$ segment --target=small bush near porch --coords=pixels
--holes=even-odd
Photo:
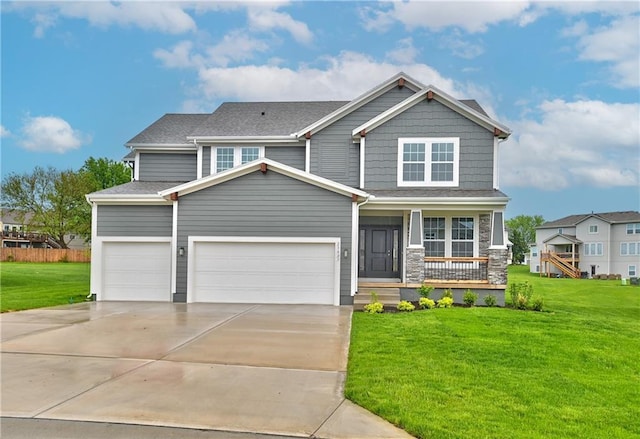
[[[535,294],[544,297],[546,312],[529,312],[506,308],[475,307],[471,308],[434,309],[427,312],[376,314],[354,313],[346,389],[347,397],[420,438],[626,438],[640,436],[640,364],[637,359],[640,348],[640,290],[614,281],[541,278],[523,266],[509,267],[509,282],[531,282]]]
[[[82,302],[89,293],[90,263],[37,263],[3,262],[0,265],[0,304],[2,312],[13,311]]]

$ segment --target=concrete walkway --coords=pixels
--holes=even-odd
[[[206,431],[213,439],[215,431],[255,438],[271,435],[290,437],[339,438],[410,438],[405,432],[344,399],[343,391],[348,351],[351,307],[279,305],[189,304],[123,302],[90,303],[34,310],[0,315],[1,332],[2,402],[0,413],[4,418],[0,428],[1,437],[26,437],[47,423],[61,431],[61,437],[72,437],[74,430],[100,438],[99,431],[106,431],[104,437],[115,438],[116,424],[135,424],[118,428],[158,428],[190,429]],[[137,437],[154,436],[153,432],[133,434]]]

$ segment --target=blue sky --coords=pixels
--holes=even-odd
[[[167,112],[212,112],[222,101],[351,99],[400,71],[462,99],[475,97],[490,115],[513,129],[512,137],[501,145],[500,188],[512,198],[506,216],[539,214],[549,221],[569,214],[640,209],[640,7],[638,2],[335,2],[70,2],[1,2],[2,59],[1,174],[30,172],[35,165],[78,169],[89,156],[119,159],[127,152],[122,144]]]

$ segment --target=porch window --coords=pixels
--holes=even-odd
[[[397,182],[398,186],[458,186],[459,152],[459,138],[398,138],[398,171]]]
[[[474,237],[474,218],[470,217],[461,217],[459,218],[452,218],[452,251],[451,253],[453,257],[473,257],[474,253],[473,251],[474,247],[473,243]]]
[[[585,256],[602,256],[603,254],[603,244],[601,243],[586,243],[584,246],[584,252]]]
[[[241,147],[226,146],[224,147],[212,147],[211,173],[214,174],[258,159],[264,156],[264,147],[257,146]]]
[[[425,256],[432,257],[445,257],[445,218],[438,217],[436,218],[424,218],[424,238]]]

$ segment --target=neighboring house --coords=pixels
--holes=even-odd
[[[536,243],[531,247],[530,260],[530,271],[543,273],[549,275],[562,275],[572,277],[592,277],[596,275],[619,275],[623,277],[637,277],[640,266],[640,212],[634,211],[625,212],[595,213],[569,216],[554,221],[546,222],[536,229]]]
[[[353,101],[224,103],[211,114],[166,114],[128,142],[135,181],[87,195],[93,210],[91,291],[98,300],[156,300],[180,302],[230,302],[351,304],[359,289],[395,286],[405,294],[425,282],[437,288],[473,289],[482,295],[492,293],[504,304],[507,256],[503,214],[509,198],[498,187],[498,147],[511,131],[488,116],[475,100],[457,100],[433,86],[425,86],[401,72]]]
[[[40,232],[29,224],[33,215],[29,213],[23,214],[15,210],[2,208],[0,218],[0,227],[2,231],[2,243],[1,247],[24,248],[60,248],[60,245],[48,235]],[[69,249],[79,249],[88,248],[88,243],[78,235],[69,234],[64,236]]]

